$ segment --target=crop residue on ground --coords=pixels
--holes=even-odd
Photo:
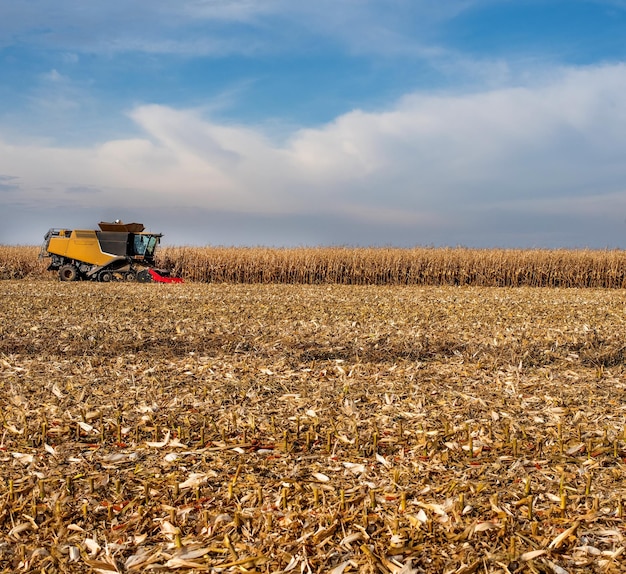
[[[626,309],[622,291],[591,290],[275,285],[146,285],[0,281],[0,421],[0,565],[3,571],[82,572],[188,571],[193,572],[620,572],[624,559],[625,459],[626,455],[625,346]]]

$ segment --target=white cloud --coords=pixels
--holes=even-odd
[[[74,189],[102,190],[98,193],[72,194],[72,202],[99,209],[116,204],[139,208],[146,205],[166,211],[175,207],[239,213],[311,215],[321,218],[340,215],[363,223],[448,229],[464,225],[464,213],[484,214],[501,209],[513,217],[518,213],[558,213],[579,216],[587,210],[597,218],[613,218],[626,202],[626,100],[626,65],[556,70],[550,83],[461,95],[407,95],[388,110],[375,113],[354,110],[321,127],[296,130],[282,142],[274,142],[253,126],[216,124],[195,111],[152,105],[138,107],[130,114],[144,135],[138,138],[114,140],[89,149],[15,145],[8,141],[0,142],[0,172],[19,178],[20,188],[4,190],[2,197],[53,205],[67,200],[66,191]],[[531,216],[526,223],[532,229]]]
[[[53,83],[59,83],[64,81],[65,79],[56,69],[52,69],[51,71],[47,73],[42,76],[43,80]]]

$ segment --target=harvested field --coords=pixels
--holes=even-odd
[[[0,368],[2,437],[0,443],[0,565],[3,572],[378,572],[469,574],[475,572],[624,572],[626,529],[623,516],[626,497],[625,296],[621,290],[317,285],[147,285],[5,281],[0,282]]]

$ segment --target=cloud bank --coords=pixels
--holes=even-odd
[[[0,168],[3,202],[26,209],[55,211],[70,201],[74,218],[79,210],[97,214],[115,211],[116,205],[137,216],[150,210],[166,213],[187,213],[190,220],[211,220],[214,230],[177,226],[172,235],[176,242],[282,243],[281,234],[270,234],[278,223],[299,222],[290,243],[432,244],[492,246],[494,242],[502,246],[565,246],[587,228],[589,241],[574,246],[616,246],[626,229],[626,162],[626,65],[608,65],[581,69],[565,68],[555,71],[550,80],[524,86],[479,91],[469,94],[409,94],[386,109],[374,112],[355,109],[320,127],[294,129],[278,139],[258,126],[219,123],[197,110],[160,105],[139,105],[129,113],[141,136],[108,141],[92,148],[73,148],[33,143],[18,145],[0,137]],[[68,225],[68,221],[53,221],[50,225]],[[228,223],[228,229],[220,227],[218,219]]]

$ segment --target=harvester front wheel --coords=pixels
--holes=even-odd
[[[59,269],[59,277],[61,281],[76,281],[78,278],[78,270],[76,266],[69,264],[64,264]]]
[[[137,280],[137,276],[135,272],[133,271],[127,271],[124,276],[124,280],[127,282],[133,282]]]
[[[112,279],[112,275],[110,271],[101,271],[98,276],[98,280],[101,282],[110,282]]]

